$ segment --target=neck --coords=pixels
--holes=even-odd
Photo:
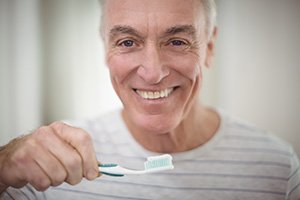
[[[155,134],[143,133],[143,131],[139,130],[129,124],[125,117],[125,122],[134,138],[146,149],[150,151],[162,153],[173,153],[187,151],[195,148],[200,146],[204,144],[211,139],[216,132],[219,126],[220,120],[218,114],[212,110],[198,105],[191,109],[191,111],[184,118],[176,128],[167,133],[163,134]]]

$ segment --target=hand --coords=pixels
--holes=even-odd
[[[67,125],[61,122],[56,122],[50,125],[38,128],[37,130],[30,134],[13,140],[6,145],[0,148],[0,193],[6,188],[10,186],[17,188],[20,188],[29,183],[36,189],[40,191],[46,190],[48,187],[60,185],[61,183],[66,182],[72,185],[79,183],[84,176],[87,180],[92,180],[99,176],[98,168],[98,164],[92,142],[91,137],[84,130]]]

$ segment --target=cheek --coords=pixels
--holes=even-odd
[[[117,55],[108,55],[107,60],[107,65],[110,71],[110,75],[113,80],[119,83],[122,83],[131,72],[132,71],[133,71],[136,65],[136,64],[134,60],[131,56]]]
[[[200,75],[201,71],[201,61],[198,55],[196,54],[189,54],[187,55],[175,57],[172,58],[172,64],[170,65],[174,66],[175,70],[185,77],[192,81],[196,81],[194,80]]]

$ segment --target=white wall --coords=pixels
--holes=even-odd
[[[50,123],[56,120],[71,118],[87,118],[120,106],[120,102],[116,97],[110,83],[108,71],[104,64],[101,40],[98,33],[99,23],[99,10],[97,0],[50,0],[0,0],[0,112],[0,146],[20,134],[27,133],[45,123]]]
[[[28,0],[24,1],[18,0],[1,0],[0,3],[0,145],[19,134],[27,133],[31,128],[38,126],[41,122],[41,79],[40,56],[39,13],[39,7],[38,0]]]
[[[98,34],[99,10],[96,0],[0,0],[0,140],[0,144],[20,133],[30,130],[43,123],[49,123],[55,120],[70,118],[84,118],[93,116],[121,105],[110,85],[108,71],[104,65],[102,47]],[[300,155],[299,135],[300,129],[298,123],[300,118],[299,95],[300,78],[298,78],[300,62],[300,22],[300,0],[253,0],[249,1],[233,0],[218,0],[220,33],[217,43],[217,50],[215,66],[211,69],[205,71],[203,94],[204,101],[209,105],[221,107],[232,113],[255,123],[261,127],[273,131],[281,137],[292,143]]]
[[[98,1],[94,0],[84,1],[86,0],[45,0],[42,2],[43,20],[43,38],[44,54],[43,58],[44,62],[44,80],[46,83],[44,89],[44,120],[48,123],[57,120],[69,118],[84,118],[93,116],[121,105],[111,86],[107,68],[104,63],[103,49],[99,33],[99,21],[100,17]]]
[[[300,129],[299,125],[300,119],[300,56],[300,1],[296,0],[280,1],[282,0],[253,0],[249,1],[229,0],[218,0],[219,12],[219,17],[220,33],[218,43],[218,47],[216,64],[217,70],[219,96],[218,99],[219,105],[233,113],[249,120],[261,127],[272,131],[281,137],[292,143],[300,156]]]

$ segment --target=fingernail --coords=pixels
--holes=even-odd
[[[87,178],[88,180],[92,180],[98,177],[98,174],[99,172],[93,169],[90,169],[87,174]]]

